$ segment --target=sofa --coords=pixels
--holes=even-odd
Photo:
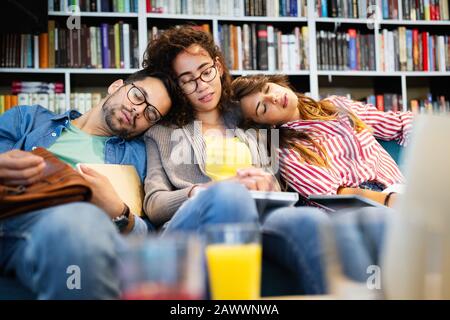
[[[262,296],[281,296],[293,294],[292,277],[289,271],[283,268],[274,262],[265,259],[262,268]],[[29,290],[22,285],[12,276],[0,276],[0,300],[34,299],[35,299],[35,295]],[[379,142],[398,164],[401,160],[402,147],[394,141],[380,141]]]

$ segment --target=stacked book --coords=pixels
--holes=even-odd
[[[89,12],[116,12],[125,13],[138,12],[138,0],[48,0],[48,11],[72,12],[76,11]],[[77,6],[77,10],[74,9],[74,6]]]
[[[403,19],[410,20],[449,20],[449,9],[448,0],[402,0],[403,15]]]
[[[156,26],[151,26],[149,27],[148,38],[148,42],[150,42],[153,40],[154,40],[160,36],[166,29],[162,29]],[[206,32],[211,33],[211,29],[209,24],[203,24],[201,25],[191,25],[192,28]],[[178,25],[174,26],[177,27],[181,27]]]
[[[17,95],[11,95],[1,94],[0,97],[0,115],[6,111],[17,105],[18,105],[18,99]]]
[[[358,18],[365,19],[371,17],[379,7],[377,4],[377,0],[316,0],[316,5],[315,9],[317,17],[350,18]],[[389,3],[392,7],[392,11],[388,11],[388,15],[386,18],[397,19],[398,9],[394,11],[394,2],[397,2],[397,0],[390,0],[388,1],[383,1],[382,8],[386,7],[389,8]],[[392,17],[388,17],[390,13]]]
[[[226,62],[229,68],[233,70],[249,70],[290,71],[307,70],[309,67],[308,50],[308,26],[297,27],[289,34],[284,34],[278,29],[271,25],[251,23],[240,26],[224,24],[219,26],[219,30],[220,46],[225,56]]]
[[[383,28],[379,37],[380,55],[380,67],[382,71],[437,71],[444,72],[450,70],[450,45],[449,36],[443,35],[432,35],[426,31],[419,32],[419,29],[407,29],[404,27],[399,27],[398,29],[391,31]]]
[[[98,92],[93,92],[95,93],[71,93],[70,96],[70,108],[78,111],[83,114],[99,104],[102,98],[102,94]]]
[[[397,112],[403,110],[402,97],[400,94],[386,93],[380,94],[370,95],[366,97],[358,98],[353,97],[351,93],[342,94],[341,95],[353,100],[362,102],[366,104],[371,104],[376,107],[380,111],[386,112],[390,111]],[[321,96],[320,99],[326,98],[326,96]]]
[[[426,99],[414,99],[410,100],[409,110],[416,114],[421,113],[444,114],[450,114],[450,102],[445,96],[441,95],[436,97],[436,100],[433,100],[432,94],[428,94]]]
[[[321,30],[316,33],[317,47],[317,62],[319,70],[359,70],[368,71],[376,69],[375,56],[375,45],[374,34],[361,34],[355,29],[350,29],[346,32],[334,32]]]
[[[238,17],[245,16],[260,16],[283,17],[305,17],[307,10],[306,0],[218,0],[147,0],[147,5],[146,9],[148,13],[180,14],[195,15],[205,15],[234,16]]]
[[[13,95],[17,95],[17,105],[31,105],[38,104],[45,107],[54,112],[59,113],[65,111],[65,96],[63,83],[55,82],[57,83],[51,83],[35,81],[13,81],[11,89]]]
[[[27,35],[0,35],[1,50],[0,55],[0,67],[37,68],[120,68],[125,69],[138,68],[138,33],[128,24],[121,21],[115,24],[101,23],[99,27],[82,25],[80,29],[71,30],[57,25],[52,19],[48,21],[48,32],[37,36]]]
[[[30,34],[4,34],[0,33],[0,68],[33,68],[39,66],[38,60],[36,65],[35,57],[35,52],[39,50],[38,41],[38,36],[34,36]]]
[[[374,105],[379,111],[383,111],[387,112],[390,111],[397,112],[403,110],[403,103],[401,94],[389,93],[385,93],[381,94],[371,95],[365,98],[365,102]]]

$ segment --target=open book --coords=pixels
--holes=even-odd
[[[134,166],[130,165],[104,164],[89,164],[84,163],[76,165],[79,171],[79,165],[83,165],[88,167],[107,177],[115,190],[123,202],[129,206],[131,213],[141,216],[143,215],[143,207],[142,209],[144,194],[143,187],[139,176]]]

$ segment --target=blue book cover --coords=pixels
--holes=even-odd
[[[297,7],[297,0],[289,0],[290,2],[290,10],[289,15],[293,17],[297,17],[298,16]]]
[[[431,34],[428,39],[429,44],[428,45],[428,56],[429,64],[428,62],[429,67],[429,71],[433,71],[435,70],[434,63],[434,44],[433,37]]]
[[[357,68],[357,58],[356,39],[356,30],[354,29],[349,29],[348,32],[350,37],[349,38],[349,66],[351,70],[356,70]]]
[[[407,71],[413,71],[413,35],[412,30],[408,29],[406,31],[406,42],[407,62]]]
[[[286,1],[290,1],[288,0],[280,0],[279,7],[279,14],[282,18],[283,17],[287,16],[286,7]]]
[[[109,12],[111,11],[110,4],[109,0],[101,0],[101,8],[102,12]]]
[[[328,17],[328,11],[327,4],[327,0],[321,0],[321,17]]]
[[[33,36],[29,34],[27,36],[27,49],[28,47],[27,54],[27,68],[33,68],[33,47]]]
[[[383,19],[389,19],[389,9],[388,0],[382,0],[382,13]]]
[[[102,53],[102,67],[104,68],[108,68],[110,67],[109,50],[109,43],[108,39],[109,33],[108,28],[108,24],[102,22],[101,27],[101,33]]]

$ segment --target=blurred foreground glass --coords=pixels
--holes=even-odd
[[[206,256],[208,268],[209,281],[211,289],[212,298],[216,300],[231,299],[240,299],[244,300],[260,298],[261,278],[262,251],[260,231],[259,226],[254,224],[218,224],[210,226],[206,229]]]
[[[411,140],[404,154],[404,170],[407,183],[404,194],[396,203],[397,214],[390,221],[387,229],[385,250],[383,256],[383,279],[385,298],[390,299],[450,299],[450,199],[449,195],[450,183],[450,116],[420,115],[415,118]]]
[[[129,248],[124,254],[121,262],[120,273],[123,288],[122,299],[131,300],[176,300],[199,299],[204,298],[204,272],[202,256],[202,245],[199,239],[193,235],[178,234],[164,237],[157,237],[133,238],[129,240]]]

